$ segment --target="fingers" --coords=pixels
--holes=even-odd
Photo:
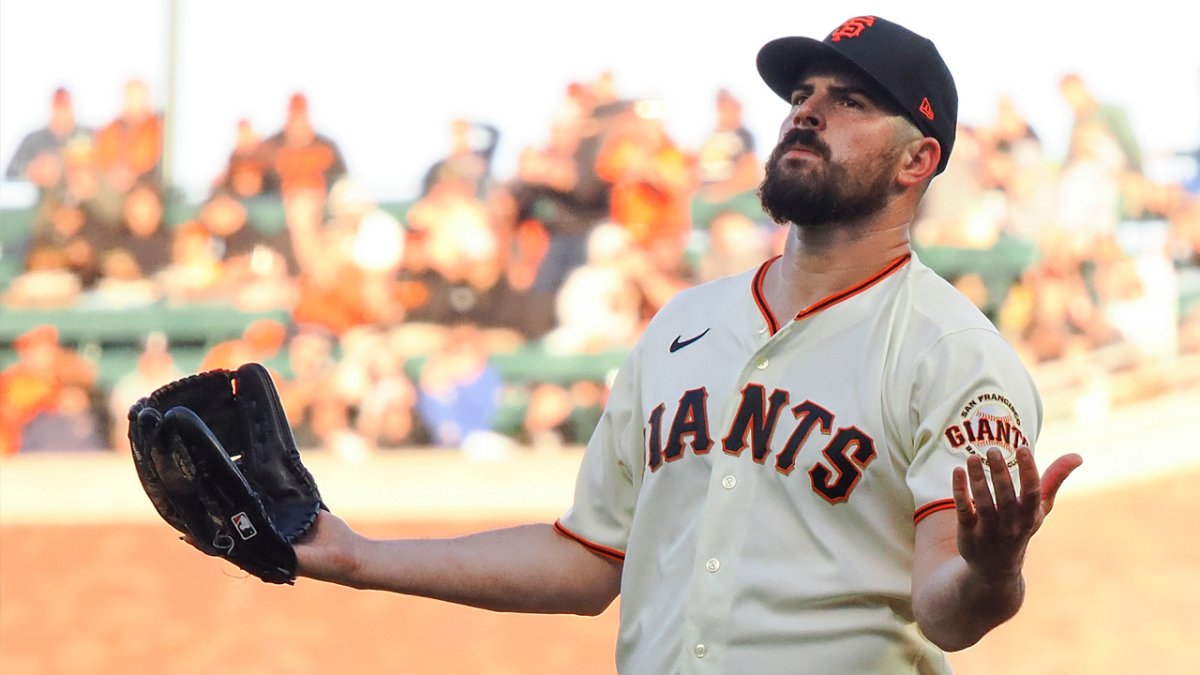
[[[961,467],[956,467],[952,474],[952,491],[960,528],[973,528],[977,521],[977,517],[974,503],[969,491],[967,471]]]
[[[996,506],[987,479],[984,460],[977,455],[973,455],[968,458],[966,468],[972,495],[975,505],[976,516],[985,528],[994,527],[996,520]]]
[[[1016,509],[1017,499],[1015,489],[1007,463],[1000,451],[993,449],[987,453],[986,462],[991,475],[994,500],[998,513],[1008,513]]]
[[[960,521],[966,515],[983,520],[987,524],[995,523],[998,514],[1017,514],[1024,523],[1035,523],[1038,518],[1051,510],[1058,490],[1069,475],[1083,463],[1082,457],[1074,452],[1054,461],[1040,476],[1032,452],[1028,447],[1017,448],[1015,456],[1020,486],[1019,498],[1008,466],[999,450],[990,451],[985,459],[975,455],[968,458],[965,472],[960,468],[954,471],[953,486],[956,505],[960,513]]]
[[[1042,500],[1042,494],[1041,481],[1032,452],[1027,446],[1023,446],[1016,451],[1017,469],[1021,487],[1020,512],[1026,523],[1033,523],[1037,519]]]
[[[985,526],[992,527],[1003,521],[1015,520],[1026,525],[1035,519],[1040,502],[1039,479],[1032,455],[1027,447],[1017,451],[1018,474],[1021,482],[1021,494],[1019,498],[1007,463],[1002,453],[995,449],[987,453],[986,458],[976,455],[968,456],[965,473],[961,467],[954,470],[953,486],[956,505],[962,523],[973,523],[975,519],[982,520]]]
[[[1052,509],[1058,490],[1069,475],[1083,463],[1083,458],[1075,453],[1070,453],[1055,460],[1047,469],[1045,473],[1041,478],[1042,486],[1042,504],[1043,510],[1046,514]]]

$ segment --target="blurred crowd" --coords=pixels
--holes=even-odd
[[[23,268],[0,289],[3,308],[133,307],[221,302],[244,311],[285,310],[287,320],[254,320],[239,338],[210,346],[199,369],[231,368],[248,361],[270,363],[299,444],[357,457],[380,449],[436,446],[485,453],[516,447],[553,448],[586,440],[604,403],[608,384],[605,374],[573,382],[505,377],[495,364],[497,356],[528,352],[547,359],[618,353],[633,345],[648,319],[679,289],[752,268],[780,250],[787,231],[762,215],[755,192],[773,139],[757,139],[743,126],[741,102],[727,90],[714,92],[711,134],[696,148],[673,139],[657,101],[623,97],[611,72],[566,86],[541,144],[522,149],[514,176],[495,176],[492,159],[503,130],[472,120],[452,120],[445,131],[447,155],[428,168],[419,193],[401,205],[379,203],[359,187],[331,131],[314,129],[303,92],[286,100],[286,123],[268,136],[241,119],[225,166],[201,204],[186,205],[163,179],[164,120],[143,81],[128,82],[119,114],[94,129],[75,120],[70,91],[54,91],[46,127],[29,133],[8,163],[5,179],[34,185],[33,226],[18,246]],[[1181,313],[1180,288],[1200,272],[1200,186],[1195,176],[1165,181],[1152,179],[1124,111],[1097,100],[1079,75],[1061,79],[1064,112],[1075,119],[1066,156],[1050,156],[1013,99],[1002,100],[991,123],[961,128],[949,168],[934,184],[913,232],[917,251],[977,303],[1034,367],[1121,345],[1138,360],[1165,362],[1179,353],[1200,351],[1200,303]],[[97,385],[97,364],[46,324],[18,336],[0,379],[0,453],[124,448],[125,411],[136,398],[183,374],[165,334],[140,335],[138,363],[110,387]]]

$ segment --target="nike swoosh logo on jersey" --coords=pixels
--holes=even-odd
[[[710,328],[706,328],[703,332],[687,340],[681,340],[681,336],[677,336],[673,341],[669,348],[669,352],[673,353],[695,342],[705,336],[709,332]]]

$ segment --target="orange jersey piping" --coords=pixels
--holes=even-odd
[[[929,515],[935,512],[950,509],[955,507],[955,501],[951,498],[946,498],[933,501],[919,508],[915,511],[913,516],[914,524],[919,522]]]
[[[905,265],[911,259],[912,253],[907,253],[890,262],[881,270],[867,279],[840,291],[836,292],[800,311],[793,319],[800,320],[865,291]],[[775,334],[779,329],[780,325],[766,302],[763,286],[767,270],[780,256],[776,256],[763,263],[753,278],[752,291],[754,299],[766,321],[771,335]]]
[[[763,263],[755,275],[752,282],[752,295],[757,305],[767,324],[768,330],[770,335],[774,335],[779,329],[779,323],[770,309],[766,301],[763,289],[766,273],[770,266],[782,256],[776,255]]]
[[[592,552],[610,559],[623,562],[626,555],[622,552],[590,541],[574,533],[561,524],[561,521],[555,520],[554,527],[557,533],[580,544]]]

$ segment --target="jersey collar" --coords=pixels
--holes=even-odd
[[[883,268],[866,279],[834,293],[801,310],[793,319],[797,321],[810,316],[841,302],[868,289],[904,266],[912,257],[911,251],[891,261]],[[754,276],[752,282],[752,295],[765,321],[771,335],[776,334],[782,325],[767,304],[763,287],[767,271],[773,263],[783,256],[776,255],[763,263]]]

